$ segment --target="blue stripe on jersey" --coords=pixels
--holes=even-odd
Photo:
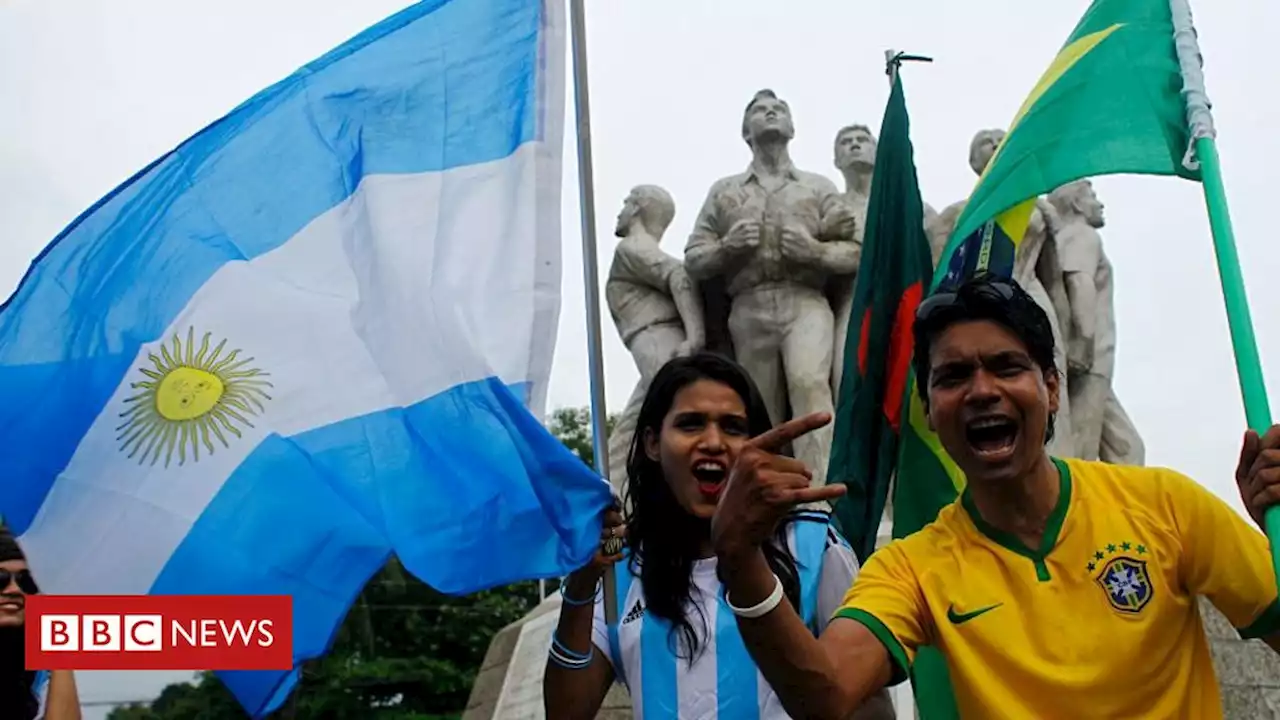
[[[671,634],[671,624],[647,611],[642,620],[640,635],[641,674],[640,686],[642,697],[641,716],[650,720],[659,720],[679,717],[678,706],[677,665],[678,661],[675,643],[679,641],[679,634]]]
[[[827,543],[828,522],[805,518],[794,523],[793,527],[795,546],[801,593],[801,616],[805,624],[812,629],[816,628],[816,614],[820,573]]]
[[[679,642],[678,634],[673,637],[669,623],[646,612],[639,621],[640,667],[634,688],[624,675],[618,624],[609,627],[610,652],[619,677],[633,693],[639,691],[637,720],[665,720],[679,717],[678,676],[689,669],[677,657],[674,643]],[[715,646],[717,720],[758,720],[760,716],[760,680],[757,666],[747,650],[724,594],[719,592],[713,621],[710,617]],[[792,548],[797,561],[801,598],[801,616],[808,627],[816,629],[818,590],[825,550],[843,539],[830,533],[830,515],[806,511],[789,517]],[[621,563],[617,577],[618,615],[620,623],[629,610],[625,605],[634,579],[627,564]]]
[[[757,720],[760,716],[760,706],[758,686],[759,679],[757,667],[746,648],[733,614],[726,601],[724,594],[720,592],[717,605],[715,623],[716,640],[717,708],[717,720]]]

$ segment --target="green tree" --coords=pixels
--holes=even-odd
[[[594,467],[593,435],[590,408],[585,407],[577,408],[566,407],[555,410],[551,413],[547,423],[548,429],[587,464]],[[612,434],[615,428],[618,416],[614,414],[606,417],[606,434]]]
[[[462,597],[443,595],[411,576],[394,557],[368,584],[345,619],[328,654],[304,665],[298,689],[272,720],[455,720],[460,717],[490,641],[500,629],[524,616],[540,601],[537,582],[523,582]],[[115,708],[107,720],[243,720],[245,715],[230,693],[213,673],[200,673],[193,682],[168,685],[152,703]],[[587,464],[593,463],[590,416],[587,408],[563,408],[552,412],[547,423],[550,431]],[[614,416],[606,424],[612,431]]]

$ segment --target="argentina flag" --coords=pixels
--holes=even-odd
[[[561,176],[566,44],[561,0],[425,0],[376,25],[252,98],[134,176],[79,217],[44,250],[0,312],[0,467],[3,473],[0,512],[22,544],[43,591],[52,594],[285,594],[293,596],[295,664],[323,653],[364,583],[395,552],[412,573],[445,593],[466,593],[518,580],[560,576],[588,561],[598,543],[601,513],[611,500],[609,487],[541,425],[559,313]],[[279,706],[297,679],[295,672],[234,672],[221,677],[255,717]]]

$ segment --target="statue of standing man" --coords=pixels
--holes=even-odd
[[[1113,278],[1111,265],[1104,251],[1099,231],[1105,224],[1102,205],[1088,180],[1081,180],[1054,190],[1049,197],[1059,219],[1056,238],[1070,302],[1070,322],[1067,340],[1068,383],[1077,456],[1087,460],[1097,460],[1117,464],[1141,465],[1144,461],[1144,445],[1135,427],[1117,398],[1112,385],[1115,362],[1116,329],[1113,299]]]
[[[839,129],[834,142],[834,164],[844,177],[845,189],[843,196],[853,217],[852,232],[861,253],[866,230],[870,195],[878,148],[878,140],[867,125],[855,124]],[[832,279],[829,293],[835,314],[835,341],[832,388],[838,398],[843,371],[848,329],[856,285],[856,274],[847,276],[837,276]],[[922,201],[926,234],[932,242],[933,230],[939,219],[938,213],[927,203]],[[942,248],[932,248],[935,267]]]
[[[868,203],[878,147],[878,143],[869,126],[855,124],[838,130],[834,143],[834,164],[844,177],[846,188],[843,196],[853,220],[852,232],[860,254],[865,232]],[[837,275],[831,278],[828,292],[834,313],[834,343],[832,377],[832,392],[838,398],[843,372],[848,329],[856,286],[856,273],[847,276]]]
[[[674,201],[663,188],[652,185],[641,185],[633,189],[626,199],[618,216],[615,234],[621,239],[615,251],[605,290],[607,304],[621,339],[632,355],[641,377],[608,440],[608,463],[615,488],[622,494],[626,461],[640,408],[652,378],[665,363],[674,357],[689,354],[702,348],[705,339],[703,310],[700,296],[681,262],[661,250],[660,241],[675,215]]]
[[[728,329],[735,357],[758,384],[773,422],[818,411],[834,412],[831,382],[834,340],[834,315],[826,290],[831,276],[855,274],[860,256],[847,207],[831,180],[795,168],[787,150],[795,132],[789,106],[770,90],[760,90],[745,108],[741,132],[753,155],[746,172],[721,179],[711,187],[686,246],[685,264],[695,281],[722,279],[729,301]],[[795,440],[794,454],[813,471],[813,485],[825,484],[832,434],[830,424]]]

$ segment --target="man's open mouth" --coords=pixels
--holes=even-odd
[[[998,459],[1012,452],[1016,444],[1019,429],[1017,423],[1006,417],[992,416],[973,420],[967,423],[965,430],[966,439],[974,453],[981,458]]]
[[[699,492],[703,495],[710,498],[717,498],[727,479],[727,468],[721,461],[703,460],[696,463],[693,468],[693,475],[697,484]]]

